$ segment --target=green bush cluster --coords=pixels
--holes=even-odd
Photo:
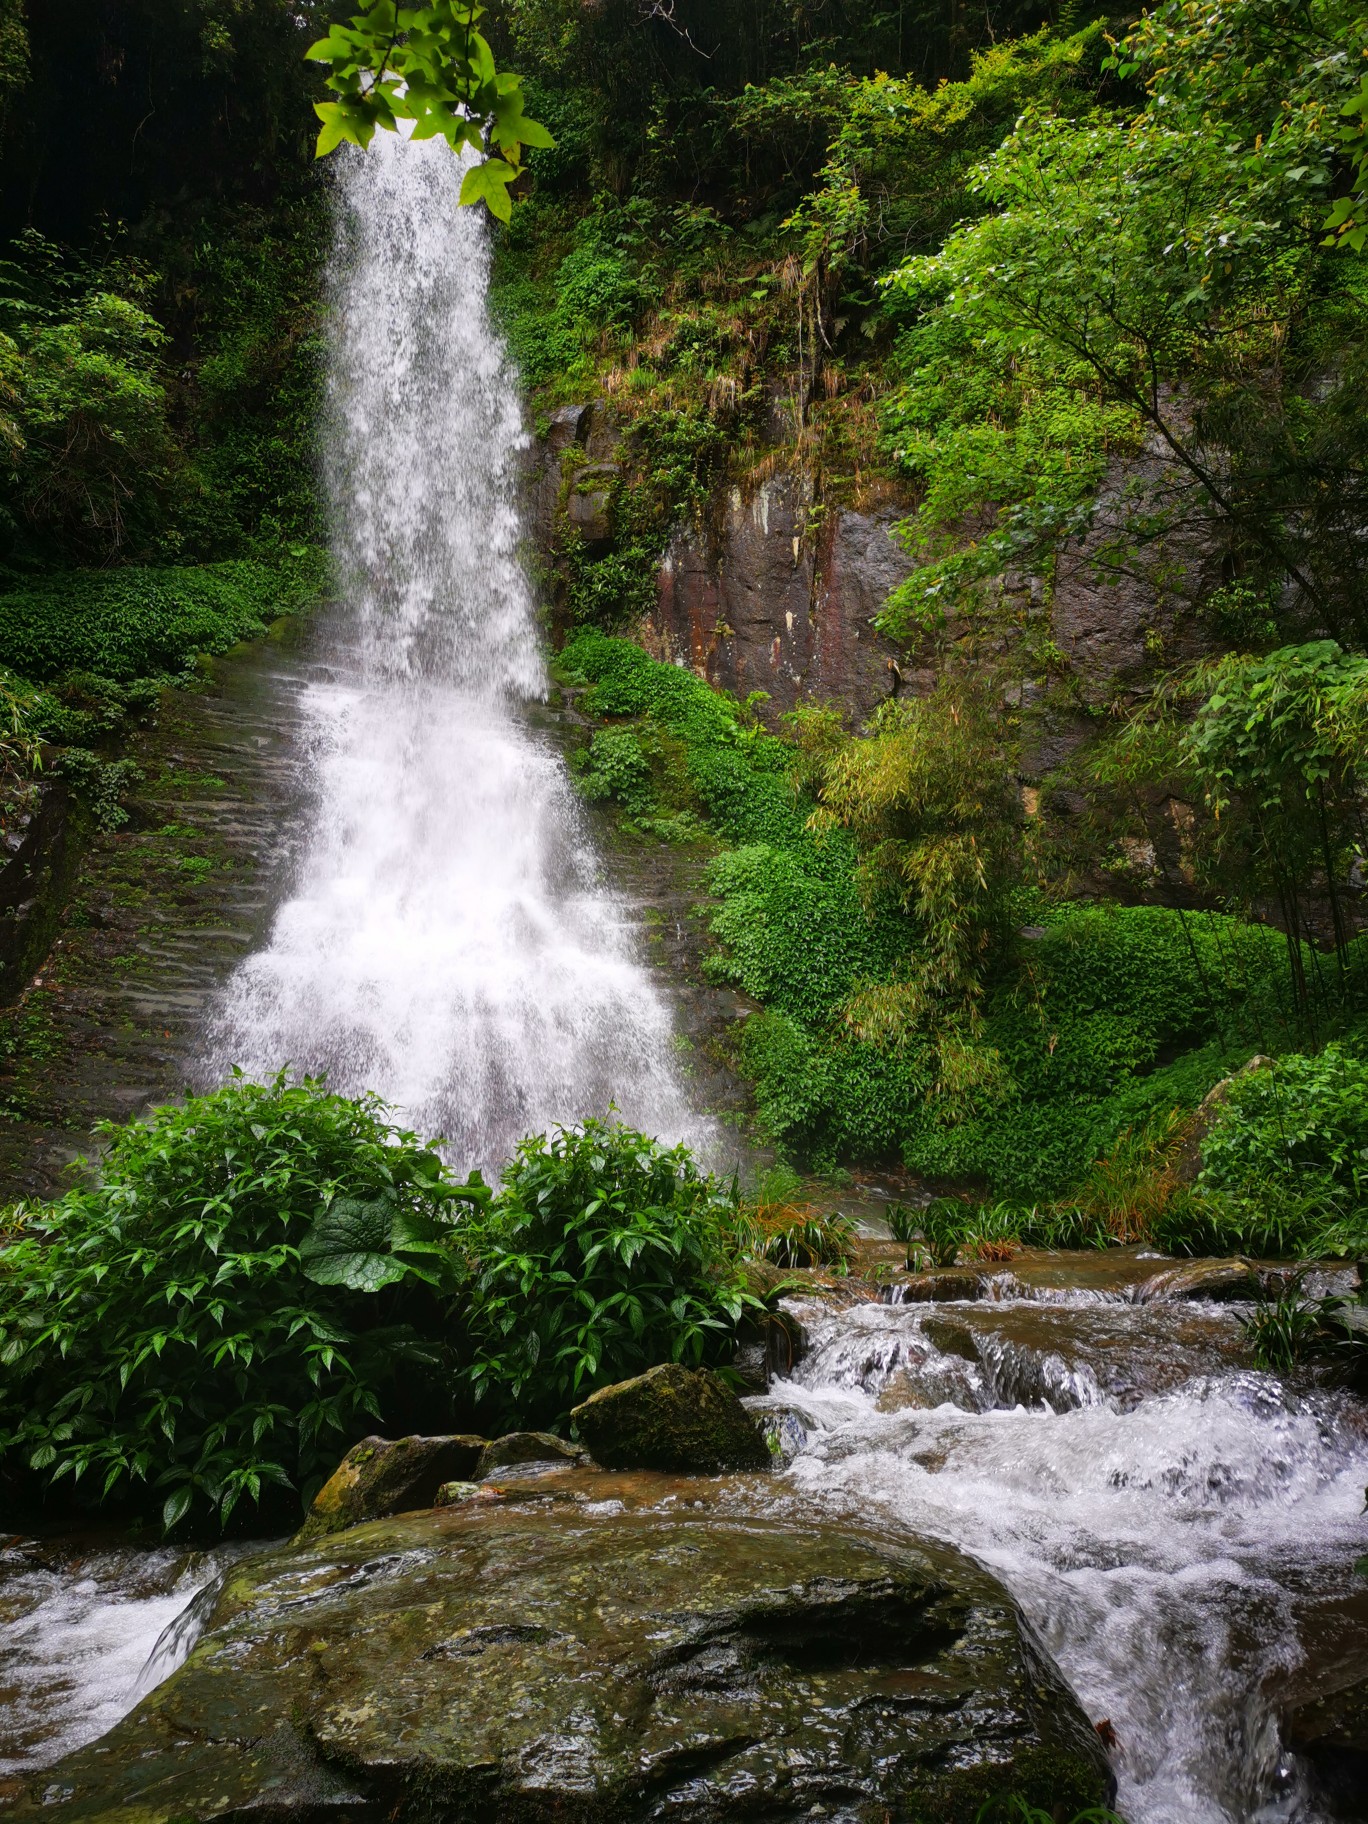
[[[1333,1043],[1316,1056],[1289,1055],[1235,1080],[1202,1148],[1204,1185],[1236,1196],[1252,1194],[1269,1181],[1284,1180],[1324,1196],[1328,1202],[1343,1199],[1356,1208],[1368,1200],[1368,1061]]]
[[[454,1363],[431,1288],[420,1281],[370,1295],[311,1276],[301,1254],[318,1217],[341,1202],[387,1205],[395,1221],[441,1223],[451,1205],[439,1160],[411,1135],[391,1128],[374,1098],[351,1102],[312,1082],[292,1087],[281,1079],[262,1087],[241,1082],[122,1127],[106,1125],[98,1183],[51,1204],[12,1211],[0,1265],[0,1464],[11,1479],[48,1478],[97,1503],[111,1497],[157,1501],[170,1525],[193,1507],[227,1521],[240,1501],[255,1507],[276,1488],[313,1489],[359,1430],[402,1397],[415,1415],[441,1416]]]
[[[1162,1238],[1182,1251],[1245,1252],[1264,1255],[1333,1254],[1362,1258],[1368,1253],[1368,1064],[1357,1042],[1333,1042],[1316,1055],[1291,1053],[1235,1078],[1202,1145],[1202,1170],[1194,1194],[1180,1201],[1159,1226]]]
[[[528,1138],[518,1149],[492,1202],[463,1226],[462,1241],[472,1277],[466,1316],[474,1355],[469,1375],[479,1411],[502,1421],[565,1422],[570,1409],[595,1387],[637,1373],[665,1359],[698,1367],[724,1358],[743,1312],[754,1305],[729,1258],[735,1247],[736,1195],[700,1171],[684,1146],[669,1148],[620,1126],[591,1119],[578,1128]]]
[[[348,1445],[370,1429],[449,1431],[458,1416],[502,1424],[559,1421],[593,1388],[670,1359],[695,1365],[724,1359],[738,1319],[750,1304],[734,1265],[739,1217],[736,1195],[700,1172],[687,1154],[605,1121],[524,1141],[493,1193],[476,1174],[458,1183],[432,1149],[390,1122],[376,1097],[346,1100],[315,1080],[292,1085],[282,1075],[264,1086],[242,1080],[125,1126],[105,1125],[97,1178],[54,1203],[0,1212],[0,1481],[15,1498],[56,1484],[69,1501],[158,1507],[168,1528],[187,1515],[225,1526],[238,1508],[282,1513],[311,1495]]]
[[[1298,1028],[1283,934],[1224,915],[1148,907],[1039,904],[986,980],[975,1028],[958,1037],[963,1059],[949,1058],[946,1036],[915,1028],[889,1044],[861,1037],[850,1015],[853,994],[915,978],[919,962],[909,923],[884,901],[861,892],[856,849],[845,831],[813,831],[797,749],[756,727],[741,707],[682,668],[657,662],[631,643],[586,630],[569,643],[561,659],[568,675],[589,684],[584,706],[611,722],[593,738],[582,774],[592,793],[617,800],[641,823],[653,806],[691,810],[727,847],[710,865],[711,925],[719,946],[708,967],[762,1004],[736,1031],[737,1060],[753,1081],[760,1122],[771,1135],[813,1164],[898,1160],[930,1180],[981,1185],[993,1196],[1031,1204],[1066,1194],[1121,1135],[1197,1103],[1213,1085],[1257,1050],[1285,1050]],[[1305,947],[1304,971],[1317,985],[1321,1019],[1342,1017],[1342,987]],[[961,1093],[949,1079],[965,1058],[973,1082]],[[670,743],[671,765],[651,765],[662,741]],[[1351,945],[1349,985],[1362,967]]]
[[[12,669],[42,684],[78,670],[118,682],[181,671],[198,652],[222,652],[241,640],[261,634],[268,619],[296,609],[322,586],[322,565],[317,555],[303,552],[273,565],[246,559],[202,566],[127,567],[122,569],[60,573],[0,591],[0,647]]]

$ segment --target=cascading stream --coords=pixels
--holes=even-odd
[[[215,1024],[205,1076],[217,1080],[234,1063],[257,1075],[290,1063],[349,1093],[377,1089],[420,1132],[445,1136],[455,1163],[497,1168],[521,1134],[617,1107],[624,1119],[662,1136],[700,1138],[674,1071],[670,1012],[633,955],[626,908],[599,884],[581,813],[560,756],[530,730],[523,710],[546,690],[533,604],[519,561],[518,460],[524,441],[515,383],[487,314],[488,237],[477,211],[456,207],[461,169],[442,142],[415,144],[383,133],[369,152],[343,159],[333,277],[326,481],[342,600],[327,628],[328,674],[309,684],[302,704],[312,778],[312,822],[267,943],[234,974]]]
[[[797,1451],[789,1476],[803,1492],[959,1545],[998,1574],[1034,1622],[1091,1716],[1116,1730],[1120,1813],[1133,1824],[1322,1824],[1293,1764],[1279,1752],[1277,1695],[1300,1660],[1308,1619],[1356,1602],[1353,1562],[1362,1551],[1362,1488],[1368,1477],[1368,1428],[1356,1403],[1322,1394],[1295,1395],[1273,1378],[1223,1361],[1240,1332],[1236,1315],[1210,1308],[1110,1306],[1082,1294],[1073,1326],[1063,1299],[1042,1307],[860,1307],[812,1322],[810,1353],[772,1399],[797,1411],[786,1424]],[[1206,1370],[1171,1373],[1161,1329],[1167,1321],[1194,1359],[1208,1331]],[[1108,1379],[1127,1383],[1126,1351],[1150,1368],[1150,1390],[1107,1391]],[[1039,1335],[1034,1349],[996,1339],[1030,1327]]]

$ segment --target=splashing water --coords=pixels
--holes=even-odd
[[[1210,1369],[1138,1399],[1108,1393],[1103,1385],[1125,1328],[1160,1316],[1123,1306],[1109,1315],[1119,1334],[1096,1336],[1098,1312],[1084,1294],[1076,1328],[1097,1369],[1064,1358],[1056,1347],[1067,1317],[1057,1296],[1047,1312],[1028,1405],[1002,1374],[1009,1353],[986,1338],[976,1364],[957,1351],[952,1308],[862,1306],[813,1323],[810,1353],[770,1401],[791,1408],[797,1448],[789,1475],[798,1488],[836,1503],[953,1542],[994,1570],[1025,1608],[1094,1721],[1108,1720],[1118,1737],[1119,1810],[1130,1824],[1317,1824],[1320,1817],[1278,1744],[1277,1693],[1302,1656],[1298,1640],[1305,1612],[1346,1598],[1362,1539],[1362,1488],[1368,1476],[1368,1442],[1361,1410],[1322,1395],[1297,1398],[1269,1377],[1223,1364],[1219,1331],[1237,1324],[1232,1314],[1166,1308],[1173,1326],[1207,1324],[1213,1335]],[[1163,1363],[1163,1338],[1146,1333],[1131,1346]],[[1001,1306],[1003,1324],[1030,1318],[1026,1306]],[[969,1306],[986,1333],[997,1316]]]
[[[615,1099],[623,1118],[664,1137],[703,1140],[676,1079],[669,1011],[633,955],[626,908],[599,885],[577,800],[558,754],[530,730],[523,708],[545,690],[532,601],[518,559],[518,460],[523,441],[515,383],[487,314],[488,241],[477,212],[455,206],[462,170],[441,141],[416,144],[381,134],[371,151],[344,160],[333,280],[327,486],[343,600],[327,632],[331,674],[310,684],[302,703],[313,788],[312,824],[267,944],[234,975],[215,1023],[205,1078],[221,1078],[233,1062],[258,1075],[288,1062],[349,1093],[375,1088],[423,1133],[444,1135],[457,1164],[499,1165],[521,1134],[602,1111]]]
[[[203,1620],[203,1605],[195,1601],[225,1565],[251,1548],[239,1546],[208,1554],[166,1549],[148,1552],[102,1549],[71,1558],[63,1552],[31,1543],[0,1551],[0,1775],[48,1766],[66,1752],[98,1737],[123,1717],[142,1694],[183,1661]]]

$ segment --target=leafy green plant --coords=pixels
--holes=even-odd
[[[584,1126],[531,1137],[519,1145],[492,1202],[462,1225],[462,1241],[472,1273],[469,1325],[473,1356],[467,1379],[482,1412],[544,1422],[563,1422],[571,1407],[595,1388],[668,1360],[698,1366],[722,1360],[740,1316],[758,1303],[743,1287],[734,1259],[737,1194],[699,1171],[685,1147],[668,1148],[624,1126],[589,1119]]]
[[[1368,1063],[1338,1043],[1315,1055],[1291,1054],[1235,1079],[1202,1145],[1202,1186],[1214,1192],[1246,1200],[1272,1185],[1281,1185],[1301,1198],[1319,1197],[1334,1218],[1361,1210],[1368,1199]]]
[[[465,172],[459,199],[462,204],[485,203],[493,215],[506,222],[512,213],[509,186],[521,176],[523,147],[550,147],[554,142],[545,128],[527,116],[519,77],[496,67],[493,52],[476,25],[485,10],[473,0],[436,0],[430,5],[400,6],[393,0],[374,0],[368,8],[351,16],[347,24],[333,23],[326,37],[310,47],[305,56],[328,66],[327,88],[339,99],[314,105],[321,122],[316,155],[323,157],[344,142],[367,147],[378,127],[395,132],[400,121],[410,122],[415,139],[444,138],[456,153],[468,146],[483,156]]]
[[[754,1203],[743,1211],[738,1222],[738,1243],[745,1254],[785,1269],[801,1269],[826,1266],[844,1270],[848,1264],[857,1234],[854,1223],[838,1212],[820,1213],[804,1205],[785,1201],[766,1201]]]
[[[651,767],[635,731],[630,729],[607,729],[595,732],[589,747],[575,756],[579,787],[584,796],[591,800],[613,800],[634,815],[647,810],[654,801]]]
[[[1315,1302],[1306,1300],[1303,1293],[1303,1273],[1293,1275],[1273,1292],[1263,1296],[1253,1314],[1241,1320],[1241,1326],[1259,1368],[1272,1373],[1287,1373],[1304,1361],[1317,1345],[1324,1342],[1323,1314]]]
[[[290,1489],[306,1500],[345,1446],[376,1419],[447,1418],[455,1364],[448,1308],[461,1275],[451,1227],[458,1212],[488,1200],[478,1179],[456,1187],[434,1152],[387,1122],[378,1099],[346,1100],[313,1080],[290,1086],[283,1074],[264,1086],[237,1077],[224,1088],[121,1127],[105,1125],[97,1180],[50,1205],[23,1205],[7,1219],[11,1239],[0,1255],[0,1465],[11,1481],[64,1484],[75,1499],[157,1502],[168,1528],[187,1516],[226,1525],[240,1503],[255,1508]]]

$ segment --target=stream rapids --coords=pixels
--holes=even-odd
[[[1279,1710],[1368,1632],[1368,1604],[1353,1573],[1368,1466],[1368,1416],[1350,1398],[1255,1372],[1242,1355],[1238,1307],[1197,1304],[1143,1305],[1086,1283],[1088,1261],[1054,1258],[1080,1282],[1038,1298],[1014,1296],[976,1304],[792,1306],[806,1338],[801,1360],[754,1405],[779,1415],[785,1451],[769,1497],[776,1513],[821,1501],[837,1516],[950,1542],[986,1565],[1020,1603],[1091,1716],[1111,1740],[1126,1824],[1323,1824],[1296,1760],[1279,1742]],[[200,1625],[193,1598],[223,1569],[224,1557],[14,1541],[0,1561],[0,1774],[27,1775],[103,1732],[188,1653]]]

